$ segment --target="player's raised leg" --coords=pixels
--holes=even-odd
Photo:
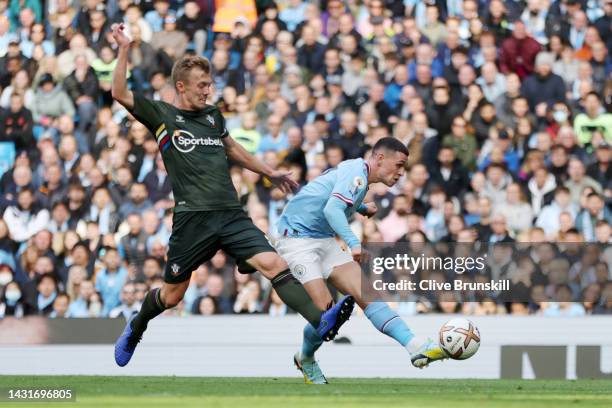
[[[363,309],[366,316],[378,331],[394,339],[410,353],[412,363],[415,367],[422,368],[426,366],[431,362],[448,358],[439,345],[430,339],[421,339],[415,336],[403,319],[384,302],[380,301],[368,301],[362,297],[361,288],[361,268],[357,262],[349,262],[334,268],[329,278],[330,283],[340,291],[352,295],[359,306]]]
[[[172,234],[170,238],[166,265],[164,271],[164,283],[162,287],[150,290],[145,297],[139,313],[129,320],[124,331],[115,344],[115,361],[120,366],[125,366],[130,360],[147,327],[149,321],[161,314],[164,310],[175,307],[183,298],[191,277],[192,271],[212,257],[218,250],[218,241],[216,237],[216,231],[219,226],[217,222],[220,216],[214,217],[205,212],[187,211],[174,214]]]

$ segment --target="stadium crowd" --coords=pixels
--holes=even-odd
[[[405,175],[394,188],[372,185],[368,196],[380,208],[373,220],[357,216],[351,225],[364,242],[579,242],[608,244],[611,238],[612,48],[612,0],[403,0],[252,1],[166,0],[0,0],[0,317],[38,314],[54,317],[130,316],[150,287],[160,286],[172,220],[171,187],[154,137],[111,99],[110,88],[117,50],[109,31],[112,23],[125,22],[133,41],[130,53],[129,82],[132,90],[172,104],[175,92],[168,78],[175,59],[192,52],[209,57],[213,65],[214,102],[222,109],[231,137],[272,166],[288,168],[302,185],[343,160],[367,156],[370,147],[380,138],[394,135],[411,150]],[[283,316],[288,309],[258,275],[241,275],[222,251],[195,271],[183,303],[167,314],[266,313]],[[509,313],[577,316],[594,313],[612,313],[612,267],[601,253],[570,275],[572,284],[564,302],[553,302],[555,289],[543,291],[529,302],[505,305],[492,302],[466,303],[462,312],[480,314]],[[230,169],[238,195],[256,225],[275,239],[277,221],[289,197],[249,170]],[[549,287],[550,263],[570,274],[570,266],[554,244],[547,263],[519,264]],[[414,307],[396,306],[407,313],[460,311],[460,298],[437,303],[420,302]]]

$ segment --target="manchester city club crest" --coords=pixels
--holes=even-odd
[[[359,190],[364,188],[365,184],[365,182],[363,178],[358,176],[356,176],[353,181],[353,185],[351,189],[352,194],[357,194],[357,193]]]
[[[294,271],[295,275],[298,277],[302,277],[306,271],[304,266],[300,264],[299,264],[295,266]]]
[[[206,116],[206,120],[210,123],[212,127],[215,127],[215,121],[212,115],[210,115],[210,114]]]

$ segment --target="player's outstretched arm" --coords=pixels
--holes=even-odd
[[[360,241],[351,230],[346,216],[344,211],[348,205],[343,200],[333,195],[329,199],[323,211],[326,219],[331,228],[344,240],[351,250],[362,247]]]
[[[112,87],[111,89],[112,97],[129,110],[132,110],[134,106],[134,98],[133,93],[127,88],[127,76],[128,54],[131,40],[127,35],[125,31],[125,26],[122,22],[121,24],[114,24],[112,27],[112,34],[118,46],[118,51],[117,64],[113,73]]]
[[[259,174],[267,177],[271,182],[279,187],[283,192],[287,193],[297,188],[299,184],[290,178],[291,172],[287,171],[281,171],[275,170],[251,154],[232,138],[228,135],[222,139],[226,149],[227,156],[235,163],[247,169]]]

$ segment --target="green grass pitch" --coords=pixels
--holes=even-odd
[[[279,378],[137,377],[55,376],[0,376],[0,388],[70,388],[76,391],[77,401],[70,403],[0,403],[0,408],[17,407],[118,407],[136,408],[145,407],[249,407],[265,408],[280,407],[382,407],[465,408],[514,407],[518,408],[563,407],[612,407],[612,380],[581,380],[577,381],[547,380],[418,380],[396,379],[363,379],[331,378],[332,384],[325,386],[305,385],[301,379]]]

